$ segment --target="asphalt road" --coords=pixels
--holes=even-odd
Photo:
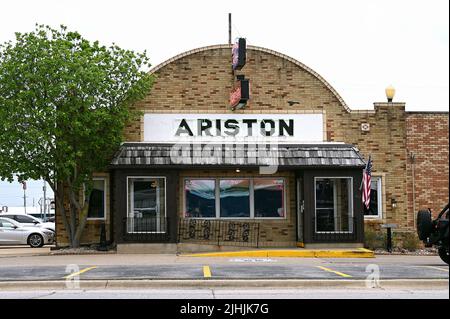
[[[367,268],[367,264],[344,263],[346,264],[323,263],[319,266],[290,264],[271,264],[243,263],[238,265],[231,263],[227,265],[219,264],[199,265],[186,264],[135,266],[122,265],[114,266],[96,266],[91,264],[77,265],[78,268],[55,266],[15,267],[6,267],[0,266],[0,281],[45,280],[60,280],[73,273],[84,271],[78,275],[81,280],[108,279],[201,279],[206,277],[217,279],[326,279],[341,279],[345,278],[364,279],[372,272],[373,266]],[[403,265],[379,265],[379,279],[448,279],[448,270],[445,266]]]
[[[449,299],[448,285],[449,267],[436,256],[378,256],[374,258],[350,258],[213,258],[142,254],[138,255],[111,254],[103,255],[48,255],[36,256],[24,254],[17,255],[0,252],[0,299],[118,299],[122,298],[133,299],[268,299],[353,299]],[[351,281],[365,279],[377,272],[380,283],[385,279],[419,279],[420,284],[415,286],[382,284],[376,288],[366,288],[365,284],[354,286]],[[248,279],[275,280],[277,284],[258,285],[249,283]],[[67,278],[79,280],[79,289],[68,289]],[[170,280],[169,284],[152,285],[143,280]],[[434,286],[426,281],[441,280],[440,286]],[[286,284],[295,282],[295,280],[306,281],[306,285]],[[107,285],[102,286],[102,280],[108,281]],[[233,280],[245,279],[233,284]],[[228,282],[228,286],[220,284],[220,282]],[[214,284],[210,280],[216,280],[219,284]],[[92,287],[89,282],[97,283]]]
[[[0,281],[28,281],[61,280],[69,276],[78,276],[80,280],[152,279],[202,279],[206,278],[217,279],[334,279],[338,280],[353,279],[365,279],[375,272],[379,279],[449,279],[449,268],[436,256],[379,256],[375,258],[354,259],[290,258],[215,258],[183,257],[172,255],[76,255],[74,256],[51,256],[5,257],[0,258]]]

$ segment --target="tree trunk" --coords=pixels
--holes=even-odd
[[[71,229],[67,219],[67,216],[66,211],[64,205],[64,184],[62,183],[53,184],[51,180],[47,180],[47,181],[51,187],[54,193],[55,199],[56,208],[56,212],[54,213],[58,214],[62,218],[63,224],[66,230],[69,243],[71,246],[71,237],[72,239]]]
[[[71,248],[77,248],[80,246],[81,240],[82,235],[87,222],[87,217],[89,209],[89,201],[85,200],[84,206],[81,208],[77,199],[78,195],[68,186],[69,195],[65,198],[69,199],[69,216],[67,216],[67,212],[64,206],[65,197],[64,192],[65,183],[60,181],[57,185],[56,189],[52,186],[55,196],[55,201],[59,215],[62,219],[64,227],[65,227],[69,244]],[[85,197],[89,198],[88,196]]]
[[[74,242],[78,243],[78,247],[81,240],[81,237],[86,225],[88,215],[89,207],[89,203],[87,202],[85,202],[85,204],[82,209],[79,215],[78,223],[74,237]]]

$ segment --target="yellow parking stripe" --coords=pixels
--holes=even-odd
[[[209,266],[203,266],[203,273],[205,278],[210,278],[211,276],[211,271]]]
[[[68,279],[81,274],[90,270],[97,268],[96,266],[92,266],[94,267],[90,267],[83,269],[82,270],[68,275],[62,278],[67,279]]]
[[[329,272],[334,273],[343,277],[351,277],[353,276],[337,271],[335,271],[331,269],[324,267],[320,266],[316,266],[319,268],[325,271]]]

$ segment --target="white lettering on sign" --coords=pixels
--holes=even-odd
[[[276,142],[283,143],[324,142],[323,114],[155,114],[144,114],[144,141],[162,143],[199,142],[224,142],[228,143],[245,142]]]

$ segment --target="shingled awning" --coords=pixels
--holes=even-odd
[[[268,165],[277,165],[281,167],[362,167],[366,164],[358,151],[353,145],[333,143],[294,145],[263,145],[225,144],[163,144],[141,143],[123,143],[110,164],[110,168],[129,167],[193,167],[242,166],[246,167]]]

